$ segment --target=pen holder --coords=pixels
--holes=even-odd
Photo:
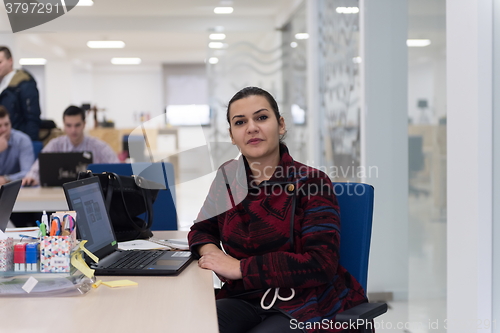
[[[8,238],[0,240],[0,271],[8,271],[13,270],[13,238],[9,237]]]
[[[71,236],[46,236],[41,238],[40,245],[40,272],[51,273],[59,273],[70,272],[70,254],[74,244]]]

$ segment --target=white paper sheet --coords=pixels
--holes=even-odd
[[[39,233],[39,228],[37,227],[27,227],[23,228],[8,228],[4,231],[7,237],[11,237],[14,239],[19,239],[22,237],[19,235],[24,235],[32,237],[38,237]]]
[[[168,250],[171,248],[170,247],[163,245],[158,244],[147,240],[133,240],[131,241],[123,242],[119,242],[118,244],[118,248],[122,250],[153,250],[157,249],[164,250]]]

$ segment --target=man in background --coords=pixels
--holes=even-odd
[[[53,139],[43,148],[42,153],[49,152],[81,152],[88,151],[92,152],[93,158],[93,163],[120,163],[116,153],[111,148],[107,143],[96,138],[84,135],[85,124],[85,111],[79,107],[75,106],[69,106],[63,114],[64,131],[66,135]],[[40,183],[39,176],[39,164],[37,159],[29,172],[23,180],[23,185],[37,185]]]
[[[10,119],[12,124],[12,128],[19,130],[25,133],[34,141],[38,140],[40,124],[40,116],[39,95],[35,80],[29,73],[23,70],[14,70],[12,55],[8,47],[0,46],[0,104],[6,108],[10,114]]]
[[[11,124],[9,114],[7,110],[4,106],[0,105],[0,186],[11,181],[22,179],[27,174],[34,162],[34,155],[32,142],[27,134],[11,128]]]

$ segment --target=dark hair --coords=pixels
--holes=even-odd
[[[82,108],[75,106],[71,105],[64,111],[63,115],[63,119],[67,116],[81,115],[83,121],[85,121],[85,112]]]
[[[265,97],[268,102],[272,108],[279,124],[280,115],[278,105],[276,101],[272,95],[268,92],[258,87],[245,87],[236,93],[231,99],[228,104],[226,117],[229,124],[230,124],[230,112],[229,112],[231,104],[236,101],[247,97],[256,95]]]
[[[9,113],[7,109],[2,105],[0,105],[0,118],[4,118],[5,116],[9,116]]]
[[[6,59],[11,59],[12,57],[12,56],[11,52],[9,48],[5,46],[0,46],[0,52],[4,52]]]

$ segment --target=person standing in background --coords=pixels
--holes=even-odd
[[[10,120],[13,128],[25,133],[34,141],[39,140],[39,130],[41,121],[40,116],[39,94],[36,83],[32,76],[27,72],[23,70],[14,70],[12,55],[8,47],[0,46],[0,104],[6,108],[10,114]]]

